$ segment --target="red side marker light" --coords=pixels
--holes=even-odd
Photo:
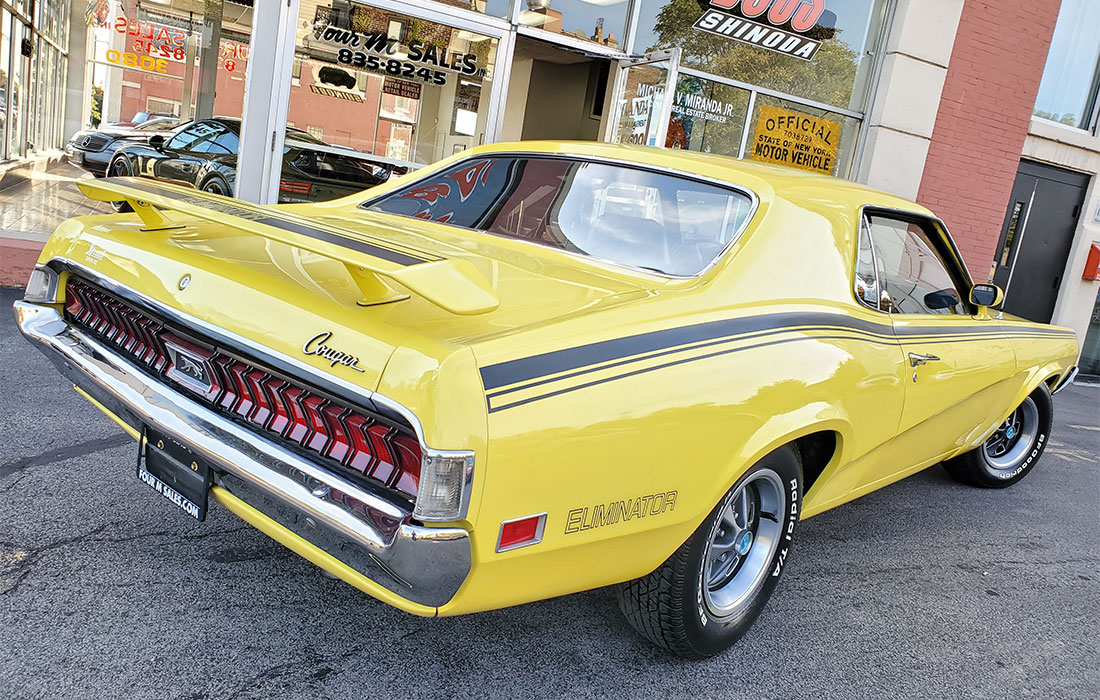
[[[502,552],[539,543],[542,540],[547,513],[536,514],[502,522],[496,552]]]

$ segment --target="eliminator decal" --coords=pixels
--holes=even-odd
[[[678,491],[669,491],[622,500],[597,504],[590,507],[577,508],[569,511],[566,519],[565,534],[571,534],[641,518],[660,515],[675,510]]]

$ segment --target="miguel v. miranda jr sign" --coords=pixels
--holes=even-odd
[[[710,0],[711,7],[692,25],[696,29],[804,60],[812,60],[822,42],[803,35],[815,26],[825,9],[825,0]],[[741,17],[725,11],[735,9],[739,4]],[[759,18],[768,24],[762,24],[750,18]]]

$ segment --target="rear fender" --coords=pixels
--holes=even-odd
[[[762,425],[744,445],[740,452],[732,457],[727,467],[724,487],[721,493],[716,495],[715,502],[752,466],[760,461],[768,454],[782,446],[793,443],[799,439],[815,433],[828,431],[837,434],[837,446],[830,460],[816,480],[815,484],[823,483],[828,480],[839,464],[844,463],[847,446],[852,444],[852,428],[846,412],[840,407],[819,401],[795,408],[786,413],[772,416]],[[700,523],[707,513],[702,513],[699,518]],[[804,502],[806,494],[805,490],[802,495]]]

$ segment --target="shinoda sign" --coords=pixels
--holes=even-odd
[[[692,25],[696,29],[808,61],[813,59],[822,42],[802,35],[815,26],[825,9],[825,0],[710,0],[711,7]],[[739,15],[724,11],[739,9]],[[755,17],[768,23],[753,21]]]

